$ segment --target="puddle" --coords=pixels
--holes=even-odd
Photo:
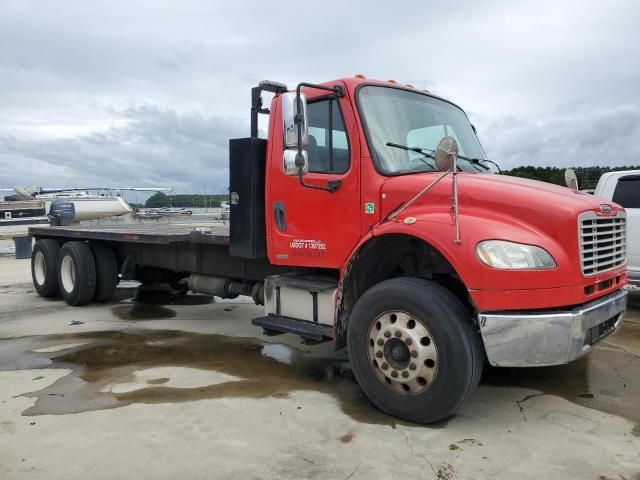
[[[174,318],[177,312],[164,306],[166,305],[178,305],[182,306],[195,305],[204,305],[214,303],[214,298],[209,295],[195,294],[182,296],[177,294],[172,290],[159,288],[151,289],[139,288],[132,297],[124,299],[117,304],[111,307],[113,314],[121,320],[144,320],[167,319]]]
[[[485,368],[481,384],[505,387],[519,387],[541,391],[545,394],[557,395],[577,404],[627,418],[640,425],[640,347],[640,325],[634,322],[627,322],[620,331],[593,349],[590,354],[566,365],[535,368]]]
[[[188,402],[196,400],[220,398],[286,398],[290,393],[298,391],[316,391],[330,395],[337,400],[343,412],[359,422],[389,425],[406,424],[382,413],[369,403],[358,387],[346,362],[346,356],[343,352],[322,357],[284,345],[267,343],[251,338],[169,331],[143,330],[125,330],[117,332],[81,332],[72,334],[0,340],[0,352],[7,352],[6,356],[0,357],[0,370],[23,368],[70,368],[72,372],[45,389],[24,395],[37,399],[35,405],[25,411],[22,415],[68,414],[119,407],[137,403],[147,404]],[[136,372],[165,366],[210,370],[241,379],[190,388],[171,387],[170,379],[165,378],[149,381],[136,390],[116,393],[109,386],[136,381]],[[47,347],[71,342],[78,343],[87,342],[68,351],[46,352]],[[29,361],[10,361],[23,356]]]
[[[0,340],[0,370],[47,368],[66,368],[73,372],[42,390],[24,395],[37,399],[35,405],[25,411],[23,415],[68,414],[119,407],[134,404],[174,403],[217,398],[285,398],[296,391],[317,391],[335,398],[343,412],[359,422],[388,425],[411,425],[388,416],[373,407],[360,391],[351,372],[344,352],[334,353],[330,344],[300,350],[283,344],[269,343],[252,338],[170,331],[128,329],[123,331],[91,332]],[[622,331],[595,348],[588,356],[565,366],[521,369],[486,368],[481,385],[526,388],[561,397],[580,405],[625,417],[640,425],[640,355],[636,349],[640,326],[634,322],[623,327]],[[115,315],[126,319],[159,318],[159,311],[174,317],[174,310],[158,305],[125,304],[112,307]],[[171,375],[166,367],[202,370],[204,376],[217,372],[222,381],[193,383],[191,374]],[[640,426],[636,426],[632,433],[640,436]],[[133,385],[131,389],[117,387]],[[230,382],[225,375],[235,379]]]

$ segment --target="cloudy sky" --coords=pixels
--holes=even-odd
[[[0,0],[0,187],[18,185],[67,186],[103,185],[172,186],[179,192],[226,192],[227,139],[248,134],[250,88],[263,79],[279,80],[292,86],[301,81],[319,82],[364,72],[369,78],[394,79],[427,88],[465,107],[490,158],[507,168],[520,165],[640,165],[640,3],[632,1],[501,1],[316,1],[305,7],[304,2],[180,0],[174,1]]]

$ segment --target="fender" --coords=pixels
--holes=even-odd
[[[424,221],[408,224],[401,221],[393,222],[389,221],[381,224],[377,224],[364,235],[352,251],[347,259],[340,268],[340,278],[334,302],[334,337],[336,341],[336,349],[343,348],[346,336],[346,325],[344,297],[345,289],[349,279],[351,269],[361,251],[373,238],[393,234],[400,234],[416,238],[430,245],[444,257],[459,275],[462,281],[466,285],[465,279],[462,275],[462,263],[463,255],[456,255],[456,251],[463,247],[455,243],[455,228],[453,223],[445,224],[434,222],[437,227],[438,238],[424,228]],[[426,215],[427,219],[431,220],[433,215]],[[421,220],[426,220],[423,214]]]

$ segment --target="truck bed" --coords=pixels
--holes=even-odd
[[[80,238],[84,239],[151,244],[167,244],[181,242],[204,244],[229,245],[229,227],[214,223],[172,223],[168,224],[131,224],[109,225],[80,225],[49,227],[29,227],[29,235],[34,237],[53,238]]]

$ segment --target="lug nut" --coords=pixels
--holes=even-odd
[[[411,352],[411,356],[412,358],[416,358],[418,354],[419,353],[415,350],[412,350]]]
[[[395,333],[395,337],[397,338],[401,338],[402,336],[402,335],[401,331],[396,331]]]
[[[377,351],[379,352],[376,352],[376,357],[378,358],[382,358],[383,354],[381,351]]]
[[[387,363],[383,363],[381,367],[383,370],[387,370],[389,367]]]
[[[409,369],[412,370],[416,370],[417,367],[416,366],[414,363],[412,363],[409,365]]]
[[[386,338],[390,338],[391,337],[391,333],[389,331],[385,331],[384,333],[384,337]]]
[[[413,345],[412,344],[412,339],[409,337],[405,339],[405,342],[407,346]]]
[[[402,373],[402,377],[405,378],[406,378],[410,375],[409,374],[407,371],[403,371]]]
[[[377,343],[379,346],[383,346],[384,345],[384,341],[382,339],[378,339],[377,342]]]
[[[391,376],[394,378],[397,378],[398,374],[398,372],[394,370],[394,371],[391,372]]]

